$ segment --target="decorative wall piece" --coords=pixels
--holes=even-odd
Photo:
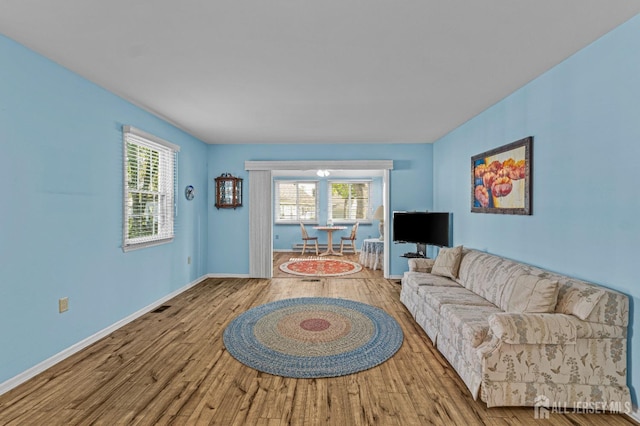
[[[215,204],[216,208],[231,208],[235,209],[242,206],[242,185],[243,179],[232,176],[230,173],[224,173],[219,177],[215,178],[216,186],[216,200]]]
[[[191,199],[192,201],[195,195],[195,190],[193,186],[192,185],[188,185],[185,189],[185,198],[190,201]]]
[[[532,215],[531,203],[532,153],[533,137],[528,137],[492,150],[471,157],[471,212],[526,215]]]

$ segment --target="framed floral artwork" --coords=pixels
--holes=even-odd
[[[531,190],[532,166],[532,149],[533,137],[528,137],[471,157],[471,212],[525,215],[532,215]]]

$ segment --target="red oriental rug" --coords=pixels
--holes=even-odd
[[[283,272],[295,275],[308,276],[341,276],[356,273],[363,269],[361,265],[353,262],[335,259],[293,259],[278,266]]]

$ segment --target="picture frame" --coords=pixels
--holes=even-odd
[[[533,137],[530,136],[471,157],[471,212],[480,213],[523,215],[532,215],[532,159]]]

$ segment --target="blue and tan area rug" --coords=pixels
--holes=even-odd
[[[240,362],[254,369],[274,375],[296,378],[317,378],[343,376],[371,368],[384,362],[396,353],[403,343],[403,333],[398,323],[383,310],[363,303],[342,299],[310,297],[281,300],[253,308],[233,319],[223,333],[224,344],[229,353]]]

